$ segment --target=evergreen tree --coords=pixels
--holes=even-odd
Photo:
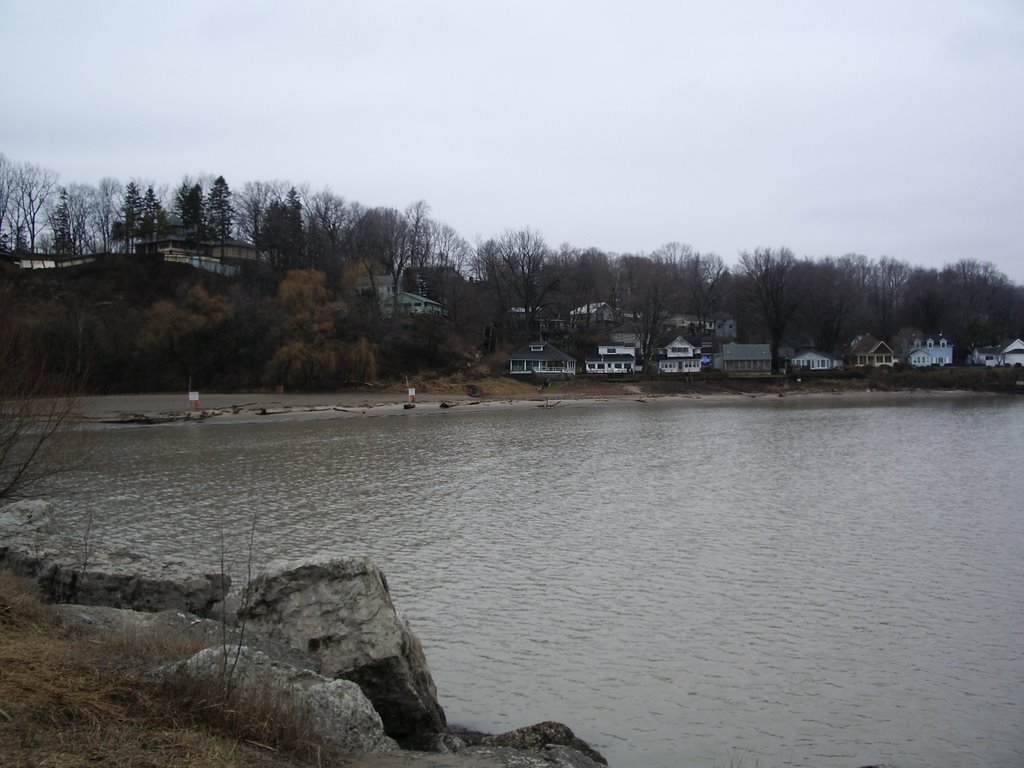
[[[227,183],[223,176],[218,176],[209,191],[206,203],[209,233],[213,237],[223,246],[230,234],[235,212],[232,203],[231,192]]]
[[[53,234],[53,252],[57,254],[74,254],[74,241],[71,230],[71,221],[67,189],[63,187],[60,190],[58,203],[51,213],[50,223]]]
[[[163,233],[166,228],[166,215],[163,210],[161,202],[157,197],[152,186],[148,186],[141,203],[141,211],[139,225],[139,236],[145,238],[153,238]]]
[[[19,253],[29,253],[29,242],[24,224],[17,222],[13,227],[12,235],[13,247],[14,252]]]
[[[139,228],[142,216],[142,198],[137,185],[134,181],[130,181],[126,186],[123,194],[120,214],[121,218],[117,225],[119,237],[124,243],[124,252],[131,253],[134,249],[134,242],[139,233]]]
[[[197,183],[190,185],[187,181],[183,181],[175,196],[174,210],[181,219],[186,235],[191,242],[203,242],[207,237],[206,216],[205,203],[201,185]]]
[[[263,244],[273,266],[279,268],[288,269],[303,268],[304,264],[304,250],[303,207],[299,194],[293,187],[289,191],[285,200],[272,202],[268,208],[263,228]]]

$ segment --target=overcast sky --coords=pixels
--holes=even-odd
[[[740,0],[653,2],[440,0],[343,2],[0,0],[4,69],[0,113],[0,153],[54,169],[64,183],[137,178],[175,187],[185,175],[223,174],[234,189],[247,181],[279,179],[323,188],[366,205],[404,206],[420,198],[470,241],[524,226],[539,231],[553,247],[563,242],[618,252],[649,252],[673,240],[736,262],[738,251],[786,245],[800,257],[860,253],[938,267],[965,257],[993,262],[1020,284],[1024,276],[1024,0]]]

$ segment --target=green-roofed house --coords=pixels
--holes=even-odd
[[[420,314],[436,315],[440,316],[444,314],[444,306],[440,303],[423,296],[407,292],[400,292],[392,296],[386,296],[380,300],[381,310],[389,316],[396,306],[399,314],[407,314],[411,315]]]

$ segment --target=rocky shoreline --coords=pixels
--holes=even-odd
[[[234,611],[227,606],[231,578],[217,569],[176,558],[155,560],[121,549],[116,551],[61,530],[51,505],[36,500],[10,504],[0,510],[0,566],[33,579],[47,600],[57,604],[64,621],[98,630],[157,627],[164,632],[186,635],[204,648],[189,658],[151,671],[153,675],[178,679],[208,679],[231,669],[230,685],[271,688],[296,700],[311,713],[312,731],[319,740],[352,756],[351,765],[382,768],[416,764],[472,768],[551,768],[597,768],[608,763],[563,724],[545,722],[496,736],[449,728],[419,640],[393,605],[385,576],[370,560],[327,555],[300,562],[274,561],[240,590]]]

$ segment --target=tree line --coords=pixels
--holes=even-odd
[[[64,305],[29,325],[74,353],[76,365],[89,367],[98,389],[175,387],[189,373],[226,386],[326,387],[425,370],[441,372],[498,364],[509,349],[543,335],[582,359],[609,330],[593,322],[587,309],[606,302],[638,334],[641,357],[652,359],[672,316],[689,316],[683,332],[696,342],[722,317],[735,317],[739,341],[770,342],[775,359],[784,344],[840,355],[855,335],[868,332],[898,347],[916,333],[944,333],[961,352],[1024,334],[1024,291],[984,258],[966,257],[939,270],[854,253],[838,256],[798,257],[786,246],[742,251],[731,266],[721,256],[672,241],[650,253],[611,253],[598,248],[548,244],[541,233],[525,227],[469,242],[450,226],[433,218],[425,200],[402,207],[368,207],[324,189],[278,181],[252,181],[232,190],[224,176],[185,178],[175,189],[140,180],[61,185],[54,171],[0,157],[0,249],[15,253],[121,254],[130,262],[113,269],[93,268],[95,281],[50,278],[51,287],[60,283]],[[223,244],[234,238],[252,244],[262,257],[231,279],[132,260],[138,244],[166,232],[173,216],[196,243]],[[377,298],[379,284],[429,297],[445,306],[444,318],[402,316]],[[127,302],[107,325],[94,305],[115,287]],[[30,300],[9,275],[8,296]],[[44,278],[36,276],[32,299],[42,301]],[[104,372],[113,365],[121,380]]]

